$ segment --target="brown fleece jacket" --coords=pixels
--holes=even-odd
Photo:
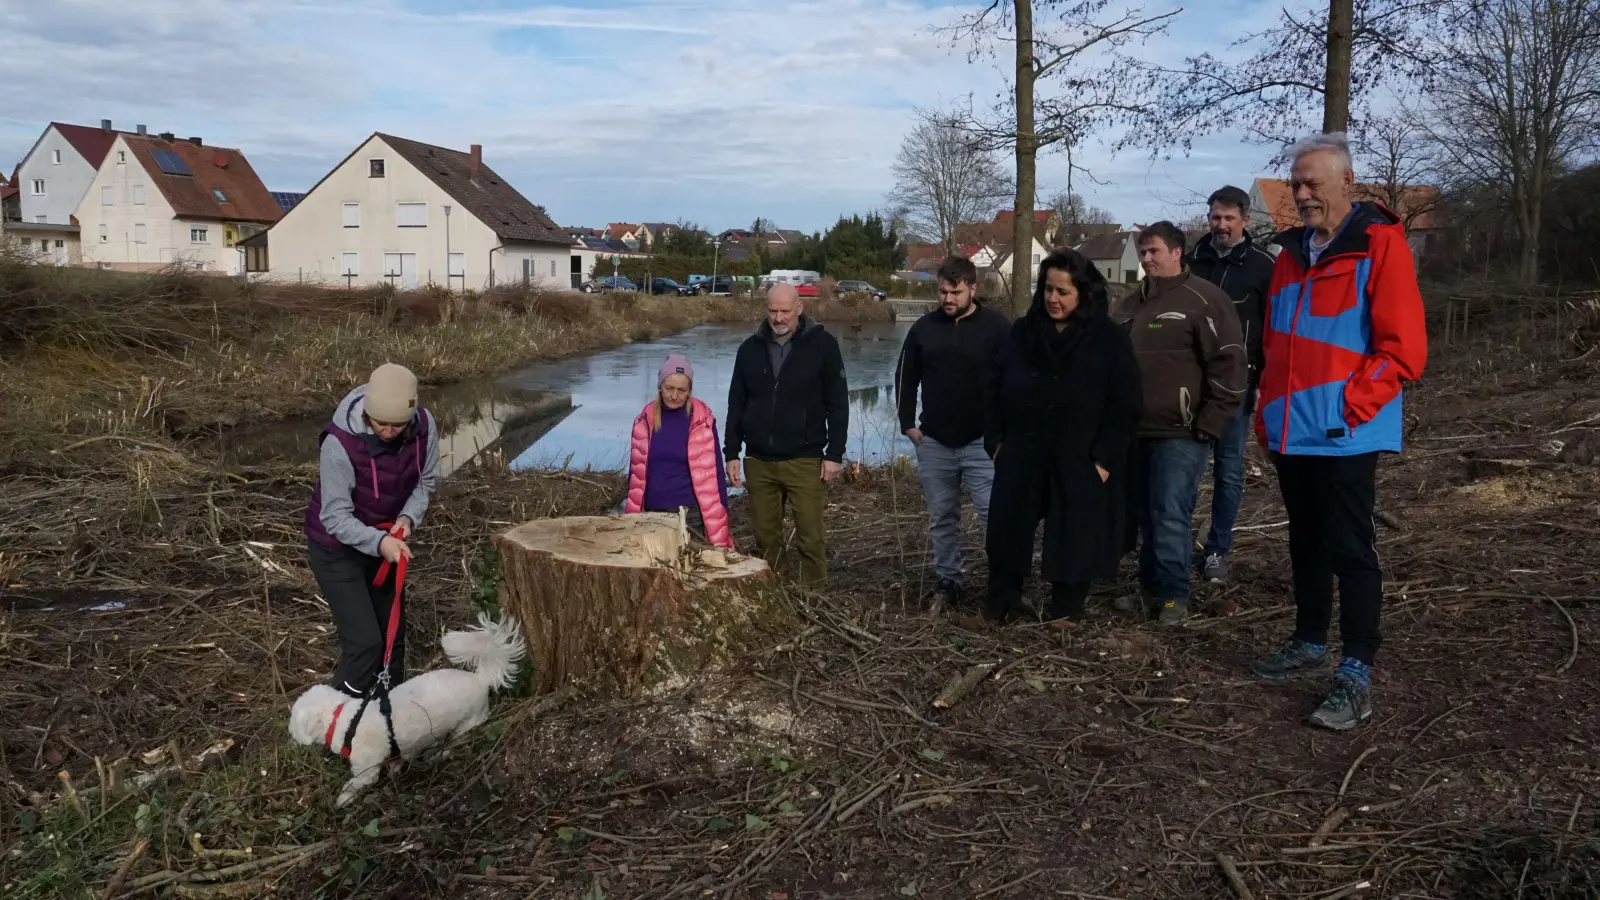
[[[1230,297],[1214,285],[1186,269],[1179,276],[1148,277],[1125,299],[1124,316],[1140,366],[1144,405],[1138,433],[1141,438],[1182,437],[1201,432],[1214,438],[1222,435],[1243,401],[1249,371],[1240,324]]]

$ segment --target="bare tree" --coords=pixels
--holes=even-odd
[[[938,241],[947,256],[954,250],[957,225],[990,219],[1011,192],[1013,186],[993,154],[968,133],[941,120],[937,114],[923,113],[917,127],[904,138],[892,169],[896,183],[888,201],[902,213],[910,231]]]
[[[1365,186],[1371,198],[1382,203],[1398,215],[1407,231],[1438,208],[1441,195],[1437,182],[1440,149],[1418,116],[1402,104],[1398,111],[1371,119],[1364,129],[1357,161],[1357,180]]]
[[[1359,130],[1372,91],[1386,83],[1423,84],[1429,73],[1423,41],[1437,23],[1438,0],[1325,0],[1308,13],[1285,6],[1275,26],[1241,36],[1220,59],[1209,52],[1185,59],[1179,64],[1139,63],[1140,89],[1153,95],[1152,113],[1126,134],[1120,146],[1141,146],[1157,153],[1188,152],[1195,137],[1227,130],[1240,131],[1262,143],[1283,144],[1305,132],[1319,112],[1323,131]]]
[[[1430,98],[1429,128],[1458,177],[1499,188],[1508,201],[1520,246],[1518,274],[1524,282],[1537,279],[1542,208],[1553,181],[1574,157],[1595,147],[1600,131],[1600,0],[1453,0],[1447,4],[1452,26],[1435,47],[1441,72]]]
[[[1015,149],[1016,170],[1012,244],[1017,254],[1025,257],[1033,239],[1037,157],[1040,150],[1053,149],[1067,151],[1069,173],[1076,168],[1070,151],[1114,122],[1129,120],[1143,110],[1142,100],[1125,75],[1129,64],[1118,52],[1163,31],[1180,10],[1148,15],[1141,6],[1114,7],[1112,0],[989,0],[945,31],[958,42],[969,42],[969,59],[998,58],[998,48],[1012,44],[1011,82],[989,110],[963,109],[950,118],[950,123],[978,137],[986,147]],[[1030,280],[1017,277],[1012,286],[1013,307],[1019,315],[1031,305]]]
[[[1064,191],[1053,195],[1049,204],[1056,214],[1060,223],[1056,238],[1057,243],[1072,246],[1080,243],[1088,238],[1086,226],[1116,225],[1118,221],[1111,212],[1102,208],[1089,206],[1081,195]]]

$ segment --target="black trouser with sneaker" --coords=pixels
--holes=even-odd
[[[310,567],[333,615],[341,650],[331,683],[335,687],[354,696],[364,695],[374,684],[383,665],[386,632],[394,599],[394,576],[393,571],[380,588],[371,585],[383,560],[344,546],[331,548],[311,539],[307,544]],[[404,681],[404,613],[403,608],[390,665],[391,687]]]
[[[1374,518],[1377,452],[1352,456],[1313,456],[1272,454],[1289,520],[1289,541],[1297,615],[1294,639],[1313,644],[1326,644],[1333,606],[1333,580],[1337,576],[1340,602],[1340,625],[1344,655],[1371,666],[1381,641],[1382,572],[1377,552]]]

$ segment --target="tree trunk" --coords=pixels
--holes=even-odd
[[[759,587],[770,582],[765,562],[716,550],[696,551],[689,546],[680,516],[658,512],[617,517],[572,517],[535,520],[494,537],[504,577],[500,587],[500,605],[520,621],[535,670],[534,685],[541,693],[569,683],[598,684],[631,693],[641,689],[651,672],[692,670],[704,666],[720,653],[737,650],[745,638],[784,618]]]
[[[1327,36],[1326,65],[1324,84],[1325,105],[1322,129],[1323,133],[1344,132],[1348,127],[1351,86],[1351,66],[1353,31],[1353,0],[1330,0]]]
[[[1025,315],[1031,305],[1031,252],[1034,196],[1036,189],[1037,137],[1035,133],[1033,31],[1032,0],[1014,0],[1016,32],[1015,96],[1016,118],[1016,191],[1013,214],[1012,291],[1013,314],[1018,317]]]

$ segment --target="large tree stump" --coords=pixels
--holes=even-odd
[[[520,620],[534,668],[534,688],[544,692],[571,683],[610,686],[632,693],[652,679],[704,667],[720,654],[737,651],[766,626],[786,617],[770,591],[769,569],[763,560],[690,547],[679,514],[647,513],[626,516],[550,518],[529,522],[494,537],[504,576],[500,586],[500,607]]]

